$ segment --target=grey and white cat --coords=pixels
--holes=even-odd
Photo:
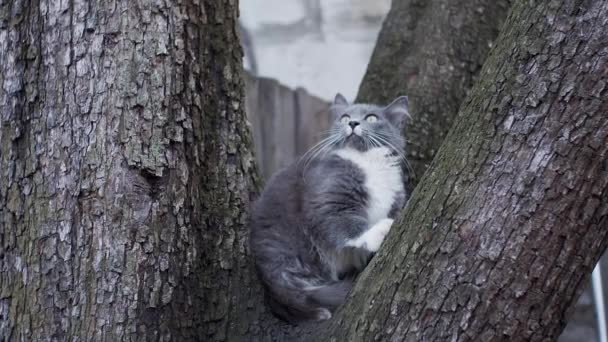
[[[364,104],[350,104],[338,93],[330,110],[335,120],[329,136],[296,162],[273,175],[255,205],[251,229],[251,246],[259,276],[266,290],[267,300],[274,314],[288,321],[319,320],[330,318],[334,309],[342,303],[351,287],[354,276],[366,266],[371,257],[378,249],[405,201],[404,178],[405,173],[403,152],[404,142],[400,132],[408,111],[408,97],[399,97],[386,107]]]

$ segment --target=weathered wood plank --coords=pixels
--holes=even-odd
[[[329,129],[331,122],[328,111],[329,107],[329,103],[311,95],[304,88],[299,88],[295,90],[296,100],[296,111],[295,109],[297,127],[296,150],[297,155],[301,155],[304,153],[324,136],[321,135]]]
[[[330,122],[328,111],[329,103],[311,95],[301,88],[293,90],[272,79],[248,76],[246,78],[246,110],[253,132],[256,156],[261,175],[267,180],[274,171],[286,166],[307,150],[321,138],[321,134],[329,128]]]

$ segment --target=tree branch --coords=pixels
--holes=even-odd
[[[362,102],[387,103],[401,94],[409,96],[413,117],[403,130],[409,145],[406,154],[418,178],[423,175],[450,128],[460,105],[471,87],[506,17],[509,6],[509,0],[410,0],[406,1],[394,1],[379,36],[377,44],[359,91],[358,100]],[[418,180],[413,176],[409,183],[410,191],[414,188]]]

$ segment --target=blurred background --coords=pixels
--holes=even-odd
[[[248,75],[246,79],[246,103],[248,116],[253,128],[256,155],[262,176],[266,179],[277,169],[287,165],[318,141],[321,133],[329,127],[330,121],[326,110],[337,91],[341,93],[350,101],[354,100],[375,45],[383,20],[390,8],[391,0],[240,0],[240,33],[245,55],[244,65]],[[598,341],[592,293],[589,285],[577,303],[558,342],[573,342]],[[608,262],[602,257],[603,284],[608,284]]]
[[[304,87],[313,95],[329,101],[338,90],[349,99],[354,99],[373,50],[383,19],[390,8],[390,0],[294,0],[290,1],[276,0],[241,0],[240,4],[242,25],[251,38],[246,57],[246,66],[252,73],[273,78],[292,88]]]
[[[329,128],[330,121],[326,110],[337,91],[341,92],[349,101],[353,101],[365,72],[384,18],[390,8],[390,0],[365,1],[361,0],[295,0],[291,1],[271,0],[240,0],[240,34],[245,54],[244,63],[249,76],[246,85],[248,115],[253,127],[257,158],[262,175],[267,179],[275,170],[287,165],[318,141],[321,133]]]

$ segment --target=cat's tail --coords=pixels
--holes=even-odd
[[[349,279],[345,279],[331,284],[312,287],[304,290],[308,292],[309,300],[323,307],[329,308],[333,311],[344,302],[349,291],[352,286],[352,281]]]
[[[344,302],[349,291],[352,286],[352,281],[348,279],[324,285],[312,286],[308,286],[300,288],[291,286],[278,286],[274,283],[268,297],[267,296],[268,303],[275,314],[283,319],[294,323],[305,320],[326,320],[332,317],[332,314],[338,306]]]

